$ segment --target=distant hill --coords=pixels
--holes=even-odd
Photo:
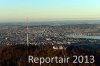
[[[100,20],[53,20],[49,21],[29,21],[28,24],[31,25],[62,25],[75,24],[100,24]],[[0,26],[3,25],[25,25],[27,23],[25,22],[18,22],[14,21],[16,22],[0,22]]]

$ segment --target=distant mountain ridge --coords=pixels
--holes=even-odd
[[[100,20],[56,20],[52,21],[29,21],[28,24],[31,25],[63,25],[76,24],[100,24]],[[24,25],[28,22],[0,22],[0,25]]]

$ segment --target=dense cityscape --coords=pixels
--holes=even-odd
[[[70,42],[71,43],[86,41],[93,42],[100,42],[99,39],[90,39],[88,40],[84,38],[85,39],[78,38],[74,38],[66,37],[66,35],[71,35],[76,36],[80,35],[80,36],[84,35],[82,36],[100,36],[100,25],[88,24],[80,24],[76,25],[57,25],[53,26],[51,25],[47,25],[31,26],[29,24],[28,30],[29,40],[29,44],[37,45],[41,44],[45,45],[43,44],[65,44]],[[0,30],[0,45],[12,45],[25,44],[26,42],[27,27],[24,25],[25,26],[21,25],[16,25],[8,26],[10,25],[6,26],[8,25],[1,27]]]

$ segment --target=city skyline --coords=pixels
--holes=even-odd
[[[0,22],[5,21],[5,22],[16,21],[25,21],[26,17],[28,17],[30,21],[43,21],[48,20],[46,21],[51,20],[100,20],[100,9],[99,5],[100,6],[99,2],[100,2],[99,0],[1,0],[0,3]]]

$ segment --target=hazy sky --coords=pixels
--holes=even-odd
[[[100,0],[0,0],[0,21],[24,21],[27,16],[30,20],[56,20],[71,19],[100,19]]]

